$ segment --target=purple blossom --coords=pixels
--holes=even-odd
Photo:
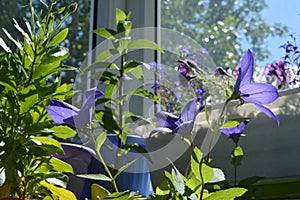
[[[202,47],[202,48],[199,49],[200,53],[204,54],[208,54],[208,53],[207,49],[206,49]]]
[[[50,101],[50,106],[46,106],[45,108],[53,120],[55,124],[63,125],[67,125],[73,128],[82,128],[84,127],[91,122],[92,118],[92,107],[95,103],[99,97],[103,95],[103,92],[95,88],[92,88],[84,92],[83,102],[80,110],[78,108],[60,100],[52,99]]]
[[[252,83],[251,81],[253,76],[254,68],[254,58],[252,53],[249,49],[241,60],[239,66],[239,73],[234,89],[234,93],[230,99],[240,99],[244,101],[252,103],[259,109],[267,115],[275,120],[278,126],[280,123],[278,117],[268,108],[263,105],[265,104],[269,104],[275,101],[279,96],[278,92],[276,88],[270,84],[260,83]]]
[[[179,117],[178,117],[171,113],[167,112],[159,112],[155,114],[156,117],[158,121],[162,127],[156,128],[155,129],[151,131],[150,136],[156,133],[160,132],[169,133],[171,134],[176,133],[181,135],[185,135],[190,134],[194,126],[194,122],[197,115],[201,110],[197,109],[196,100],[192,100],[187,103]]]
[[[284,60],[280,60],[274,63],[275,64],[270,64],[265,67],[264,74],[267,77],[265,78],[269,78],[276,77],[278,86],[278,88],[280,88],[284,85],[288,83],[291,77],[291,75],[289,69],[286,65],[285,61]]]
[[[249,122],[248,120],[241,122],[240,124],[234,127],[230,128],[220,128],[219,131],[220,132],[231,138],[238,137],[242,134],[246,126]]]

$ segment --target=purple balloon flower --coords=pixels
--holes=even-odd
[[[230,128],[220,128],[219,131],[220,132],[231,138],[238,137],[242,134],[246,126],[246,125],[250,122],[246,120],[246,121],[241,122],[240,124],[234,127]]]
[[[254,68],[254,58],[252,53],[249,49],[241,60],[239,66],[239,74],[235,85],[234,92],[231,99],[240,99],[244,101],[252,103],[259,109],[267,115],[275,120],[278,125],[280,124],[278,117],[268,108],[263,105],[265,104],[269,104],[273,102],[277,99],[279,95],[277,90],[274,86],[270,84],[260,83],[253,83],[251,82],[253,74]]]
[[[53,99],[50,100],[50,106],[46,106],[45,108],[53,120],[55,124],[62,125],[67,125],[73,128],[82,128],[84,127],[91,122],[92,118],[92,107],[95,103],[99,97],[103,95],[103,92],[95,88],[92,88],[84,92],[83,102],[81,108],[82,109],[80,109],[65,102],[59,100]]]
[[[194,126],[194,122],[197,115],[202,109],[197,109],[196,100],[192,100],[187,103],[179,117],[178,117],[171,113],[167,112],[159,112],[155,114],[156,117],[158,121],[162,127],[156,128],[155,129],[151,131],[150,136],[156,133],[161,132],[173,134],[171,133],[177,133],[181,135],[185,135],[191,133],[192,130]]]

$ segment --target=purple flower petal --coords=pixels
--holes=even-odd
[[[278,126],[280,125],[280,122],[277,116],[268,108],[260,104],[255,104],[258,109],[259,109],[267,115],[275,120]]]
[[[151,137],[153,134],[160,133],[173,133],[173,131],[171,129],[163,127],[159,127],[157,128],[156,128],[151,131],[149,136]]]
[[[177,129],[180,124],[180,118],[171,113],[165,112],[158,112],[160,113],[156,113],[155,115],[158,121],[162,127],[172,129],[170,130],[174,130]]]
[[[240,95],[242,99],[248,102],[262,104],[268,104],[273,102],[277,99],[279,95],[277,90],[273,85],[261,83],[250,83],[252,84],[244,85],[240,88],[240,89],[241,94]]]
[[[195,100],[192,100],[188,102],[185,106],[180,116],[180,119],[184,122],[194,120],[197,114],[198,114],[197,110],[197,106]]]
[[[70,109],[62,107],[56,106],[46,106],[45,108],[55,123],[56,124],[67,124],[63,121],[66,119],[74,116],[78,114],[78,113]]]
[[[242,122],[238,125],[234,127],[230,128],[223,128],[219,129],[219,133],[220,132],[224,134],[229,137],[231,137],[238,136],[242,134],[245,128],[249,121],[244,121]]]
[[[74,110],[75,112],[79,112],[79,109],[78,108],[63,101],[55,99],[51,99],[50,101],[50,105],[52,106],[56,106],[64,108],[69,108],[67,109]]]
[[[235,91],[239,91],[237,90],[244,85],[250,84],[253,75],[254,67],[254,58],[251,51],[249,49],[246,54],[243,57],[240,62],[239,67],[239,74],[238,78],[236,82],[235,89]]]
[[[190,134],[192,131],[194,126],[194,122],[196,121],[192,120],[190,121],[188,121],[181,124],[176,132],[177,134],[185,136],[186,135]]]

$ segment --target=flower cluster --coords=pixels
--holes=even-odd
[[[265,68],[264,70],[264,74],[267,79],[271,80],[275,78],[277,83],[278,89],[280,89],[287,85],[289,83],[291,76],[289,68],[287,66],[286,62],[283,60],[278,60],[278,61],[272,64],[268,64]]]

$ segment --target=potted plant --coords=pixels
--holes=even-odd
[[[65,199],[63,198],[76,199],[73,193],[66,189],[68,178],[63,172],[73,173],[72,167],[68,164],[52,156],[52,154],[64,155],[64,151],[56,138],[64,138],[71,137],[75,132],[64,127],[54,127],[44,107],[50,104],[50,98],[57,98],[63,100],[71,97],[73,93],[71,84],[61,84],[61,70],[73,70],[74,68],[63,65],[62,60],[68,56],[68,50],[59,44],[67,37],[68,29],[62,29],[62,23],[64,19],[77,9],[77,4],[75,3],[54,11],[54,1],[47,7],[45,6],[43,12],[37,13],[33,5],[33,1],[29,1],[31,19],[25,19],[25,29],[21,28],[17,21],[13,19],[13,25],[22,37],[21,41],[16,40],[3,28],[6,38],[0,38],[0,45],[3,51],[0,54],[0,113],[1,117],[0,128],[0,181],[0,198],[41,199],[45,197]],[[57,76],[56,80],[51,82],[50,76]]]

